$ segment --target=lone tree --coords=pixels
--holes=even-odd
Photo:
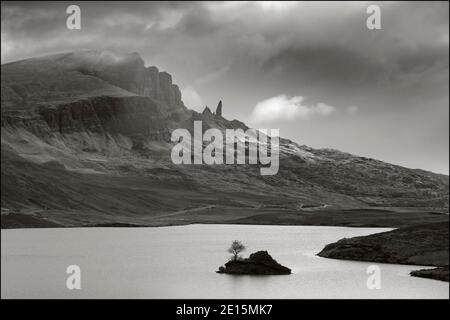
[[[238,258],[240,253],[246,249],[246,248],[240,241],[236,240],[234,241],[233,241],[229,249],[228,250],[229,253],[233,254],[233,259],[235,262]]]

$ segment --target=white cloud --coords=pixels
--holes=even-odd
[[[189,86],[181,90],[182,95],[182,99],[184,103],[187,107],[196,111],[201,112],[203,107],[203,100],[202,98],[193,87]]]
[[[357,112],[359,108],[358,107],[353,105],[354,106],[350,106],[347,108],[347,112],[350,114],[353,114]]]
[[[294,119],[307,120],[316,116],[327,116],[335,111],[334,107],[321,102],[317,104],[309,105],[304,104],[304,97],[298,96],[291,97],[284,95],[279,95],[257,103],[252,112],[249,120],[253,123],[260,123],[281,120],[296,120]]]

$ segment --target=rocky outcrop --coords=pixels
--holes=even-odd
[[[170,133],[165,125],[157,104],[147,97],[137,96],[133,97],[114,98],[112,97],[98,97],[90,99],[82,100],[66,104],[62,104],[52,108],[41,108],[39,112],[52,131],[53,130],[62,133],[69,133],[77,131],[86,131],[116,134],[123,134],[127,136],[134,136],[139,135],[152,140],[161,140],[168,141],[170,137]]]
[[[113,136],[119,134],[129,137],[137,146],[142,145],[144,140],[170,141],[170,134],[166,120],[170,115],[185,112],[180,91],[172,82],[170,74],[160,71],[155,67],[146,68],[142,59],[137,53],[120,55],[107,51],[83,50],[65,54],[60,54],[10,63],[2,66],[2,105],[1,126],[11,128],[22,128],[40,137],[46,137],[54,133],[63,134],[80,133],[84,134],[85,139],[89,139],[89,133]]]
[[[70,69],[76,70],[82,73],[94,76],[114,85],[136,94],[150,97],[162,103],[165,109],[169,111],[185,108],[181,98],[181,93],[178,86],[172,83],[172,78],[170,74],[166,72],[160,72],[157,67],[153,66],[146,68],[144,62],[139,54],[135,53],[124,55],[118,55],[112,52],[106,51],[94,51],[84,50],[71,53],[58,60],[59,64]]]
[[[448,267],[449,263],[449,222],[445,222],[433,223],[402,228],[391,231],[365,236],[346,239],[342,239],[337,242],[327,245],[317,256],[329,258],[377,262],[384,263],[406,264],[417,265],[427,265],[444,267]],[[432,274],[424,271],[414,275]]]
[[[212,117],[213,115],[213,114],[208,106],[205,106],[205,107],[202,113],[203,116]]]
[[[159,87],[156,88],[156,93],[155,98],[164,101],[167,105],[169,109],[176,109],[184,106],[181,99],[181,93],[177,85],[172,84],[172,78],[170,74],[166,72],[159,72]]]
[[[215,115],[221,117],[222,115],[222,101],[220,100],[217,106],[216,110]]]
[[[136,139],[147,139],[159,141],[170,141],[170,132],[164,123],[162,115],[157,104],[149,98],[141,96],[123,97],[113,97],[102,96],[89,98],[61,104],[37,107],[33,116],[29,113],[18,115],[11,114],[2,116],[2,127],[22,127],[40,137],[53,133],[67,134],[75,132],[89,132],[107,134],[121,134]]]
[[[271,257],[267,251],[259,251],[251,254],[247,259],[232,260],[226,263],[224,267],[220,267],[217,273],[224,273],[242,275],[283,275],[291,273],[291,269],[281,265],[275,260]]]
[[[425,278],[439,280],[449,282],[449,267],[447,266],[448,267],[443,267],[431,269],[424,269],[412,271],[410,274],[412,276]]]
[[[162,111],[166,113],[179,110],[186,110],[181,98],[181,93],[178,87],[172,83],[172,76],[166,72],[161,72],[153,66],[147,68],[138,53],[118,54],[108,51],[82,50],[64,54],[60,54],[14,62],[3,65],[1,70],[2,110],[33,109],[40,103],[57,103],[74,101],[88,97],[107,96],[132,96],[137,95],[149,97],[158,102]]]

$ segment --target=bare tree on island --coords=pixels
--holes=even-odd
[[[246,249],[246,248],[240,241],[236,240],[234,241],[233,241],[229,249],[228,250],[229,253],[233,254],[233,259],[234,261],[238,260],[239,254],[240,253]]]

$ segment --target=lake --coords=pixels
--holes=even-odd
[[[1,230],[1,298],[318,298],[449,298],[449,283],[439,281],[410,277],[408,272],[422,267],[337,260],[315,256],[325,245],[345,237],[353,237],[386,231],[391,229],[311,226],[202,225],[190,225],[156,228],[70,228]],[[219,266],[224,264],[230,256],[226,251],[234,239],[241,240],[247,247],[244,256],[259,250],[266,250],[280,263],[292,269],[293,274],[280,276],[236,276],[215,273]],[[70,265],[78,265],[81,269],[81,290],[67,290],[66,285],[66,268]],[[375,264],[381,269],[381,289],[367,289],[367,267]]]

